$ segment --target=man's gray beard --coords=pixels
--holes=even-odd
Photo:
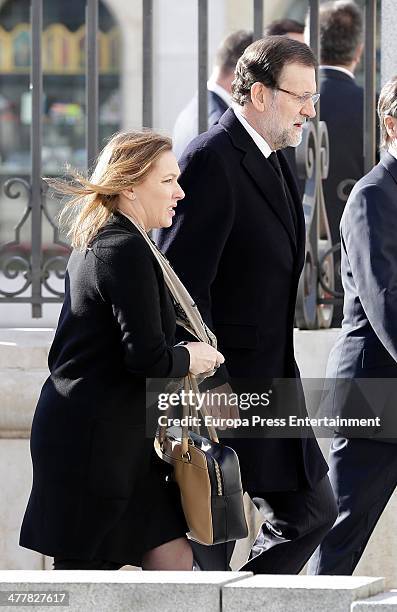
[[[302,131],[293,132],[294,128],[284,129],[280,132],[279,130],[277,113],[275,99],[273,98],[270,108],[269,116],[263,118],[262,126],[263,126],[262,134],[267,134],[267,141],[272,150],[284,149],[290,146],[297,147],[300,143],[302,139]]]
[[[302,132],[297,132],[296,135],[292,133],[292,130],[286,130],[286,129],[276,136],[274,150],[283,149],[289,147],[298,147],[302,140]]]
[[[302,132],[293,133],[294,128],[289,129],[283,129],[280,133],[278,127],[278,121],[276,103],[276,96],[274,95],[271,103],[269,116],[267,117],[266,126],[266,130],[270,137],[272,142],[268,143],[273,150],[283,149],[289,147],[296,147],[301,143],[302,137]]]

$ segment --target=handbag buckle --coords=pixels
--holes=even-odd
[[[186,462],[191,462],[191,456],[189,451],[185,452],[187,453],[182,453],[181,456],[182,460]]]

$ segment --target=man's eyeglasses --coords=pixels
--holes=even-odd
[[[290,95],[297,99],[303,106],[305,104],[311,99],[314,106],[318,101],[320,97],[320,93],[316,93],[312,94],[309,93],[301,95],[295,93],[285,89],[276,86],[273,89],[281,91]]]

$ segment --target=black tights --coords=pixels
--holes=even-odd
[[[62,559],[55,557],[53,565],[54,570],[119,570],[122,566],[121,564],[109,561],[103,560],[91,560],[69,559]]]

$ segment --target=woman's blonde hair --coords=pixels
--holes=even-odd
[[[83,251],[117,208],[119,192],[133,187],[143,180],[151,170],[154,163],[161,153],[172,149],[172,140],[151,130],[118,133],[113,136],[104,148],[99,156],[96,166],[91,176],[87,179],[75,171],[71,173],[73,181],[62,181],[58,179],[48,179],[49,184],[53,186],[57,193],[72,196],[61,212],[60,217],[60,224],[66,224],[69,228],[68,233],[73,247]]]

